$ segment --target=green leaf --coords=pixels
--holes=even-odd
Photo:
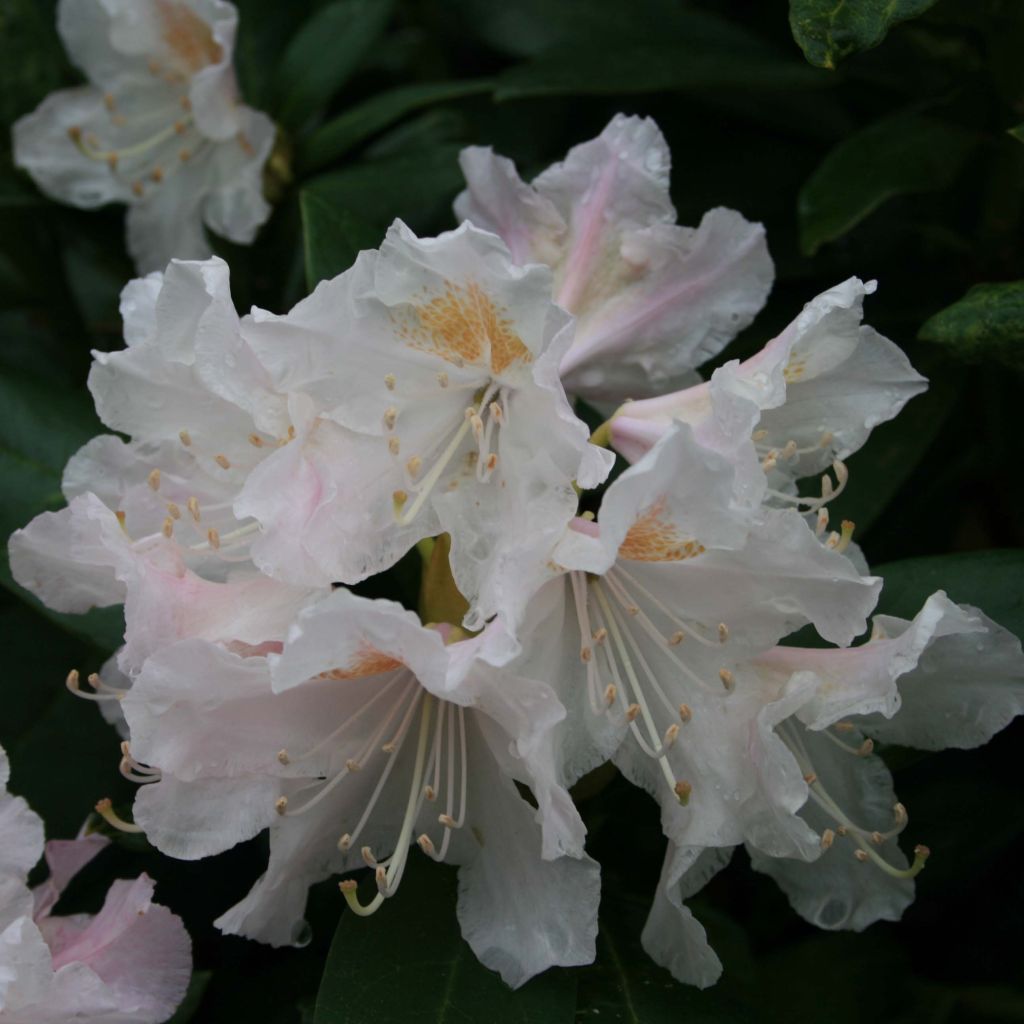
[[[1024,280],[973,286],[962,299],[931,317],[920,329],[919,338],[942,346],[946,351],[968,362],[995,361],[1018,370],[1024,369]]]
[[[0,718],[0,743],[6,750],[12,762],[12,791],[24,796],[45,821],[49,837],[73,837],[100,797],[124,798],[130,788],[117,772],[119,737],[102,718],[95,704],[72,697],[63,684],[70,668],[78,668],[83,675],[100,669],[104,653],[63,631],[27,607],[11,603],[0,607],[0,634],[5,638],[4,713]]]
[[[120,644],[123,633],[120,609],[99,609],[84,616],[61,615],[49,611],[13,581],[6,556],[6,538],[16,529],[25,525],[38,513],[63,507],[64,500],[60,487],[62,471],[69,457],[101,429],[86,391],[77,392],[25,375],[6,372],[0,378],[0,407],[5,411],[0,420],[0,487],[5,497],[0,506],[0,535],[5,541],[5,555],[0,561],[0,583],[64,628],[88,640],[104,651],[110,651]]]
[[[1024,550],[995,550],[979,552],[966,552],[902,560],[872,567],[872,572],[882,576],[885,582],[879,603],[879,611],[909,619],[917,613],[929,595],[939,589],[945,590],[952,601],[979,606],[988,616],[1018,636],[1024,636],[1024,588],[1020,585],[1024,577]]]
[[[833,70],[839,61],[853,53],[877,46],[895,24],[919,16],[932,6],[937,0],[790,0],[790,25],[794,38],[811,64]]]
[[[312,291],[320,281],[333,278],[350,267],[361,249],[374,247],[380,240],[377,232],[354,214],[350,208],[328,200],[312,189],[305,188],[300,191],[299,199],[302,221],[307,288]]]
[[[193,971],[185,997],[167,1024],[188,1024],[198,1011],[203,996],[212,977],[212,971]]]
[[[1007,130],[1007,133],[1017,140],[1017,141],[1024,142],[1024,122],[1023,122]]]
[[[372,245],[379,244],[386,228],[398,216],[416,230],[431,230],[450,218],[450,204],[464,183],[457,161],[460,146],[443,144],[424,152],[365,162],[310,180],[302,190],[305,207],[314,212],[314,218],[324,215],[338,219],[351,236],[349,246],[363,244],[365,228],[373,229]]]
[[[368,919],[346,912],[341,917],[325,966],[314,1017],[315,1024],[453,1024],[457,1022],[486,1021],[491,1024],[572,1024],[576,1006],[576,975],[564,970],[551,970],[513,992],[497,975],[481,965],[461,935],[455,913],[456,871],[415,856],[405,871],[400,891]]]
[[[532,96],[630,94],[656,92],[665,90],[702,92],[710,90],[796,90],[828,86],[830,82],[756,38],[724,21],[694,12],[686,12],[679,25],[639,38],[609,35],[609,29],[597,29],[592,38],[573,36],[550,47],[532,61],[513,67],[500,76],[495,98],[502,101]]]
[[[301,165],[308,170],[316,170],[336,160],[372,135],[414,111],[434,104],[492,91],[494,84],[490,78],[459,81],[416,84],[399,88],[380,94],[342,114],[316,131],[301,150]]]
[[[953,184],[976,141],[975,136],[959,126],[918,114],[902,114],[876,123],[850,137],[831,150],[800,191],[798,205],[801,248],[805,255],[813,255],[822,245],[847,233],[887,200],[899,195],[942,190]]]
[[[392,10],[394,0],[336,0],[313,15],[290,41],[278,65],[272,93],[277,99],[276,107],[278,119],[291,130],[300,131],[312,123],[355,71],[362,58],[383,32]]]

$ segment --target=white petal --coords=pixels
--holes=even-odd
[[[837,836],[829,849],[822,850],[814,861],[769,856],[750,848],[752,867],[773,877],[787,895],[794,910],[811,923],[823,928],[861,930],[877,920],[898,920],[913,898],[915,885],[911,879],[893,877],[869,861],[862,862],[855,857],[852,836]],[[866,830],[888,831],[893,825],[893,808],[896,802],[889,772],[878,756],[861,757],[840,750],[827,737],[792,724],[828,797],[855,823]],[[801,813],[816,831],[839,827],[836,818],[825,812],[811,799]],[[905,869],[908,862],[892,838],[875,850],[896,869]],[[861,739],[853,734],[855,748]]]
[[[643,947],[655,962],[664,967],[680,982],[704,988],[714,984],[722,974],[721,962],[708,943],[705,930],[684,903],[685,899],[695,894],[730,861],[732,849],[716,849],[680,848],[670,842],[651,909],[642,934]]]

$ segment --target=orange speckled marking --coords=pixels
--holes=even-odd
[[[455,365],[471,364],[480,365],[489,357],[491,370],[499,375],[516,361],[531,362],[532,355],[513,328],[513,323],[474,281],[462,286],[446,281],[444,294],[413,308],[416,322],[413,326],[403,325],[398,328],[399,336],[417,348],[432,352]]]
[[[802,358],[791,357],[787,364],[783,370],[784,379],[789,383],[800,380],[804,376],[806,368],[806,361]]]
[[[352,663],[346,667],[337,667],[321,673],[315,678],[337,680],[347,680],[382,674],[402,667],[402,662],[368,645],[364,644],[357,653]]]
[[[174,0],[157,0],[157,9],[161,22],[163,39],[172,53],[193,73],[209,65],[218,63],[222,59],[223,53],[221,46],[214,40],[210,26],[185,5]]]
[[[619,557],[630,560],[653,562],[682,560],[694,557],[704,552],[704,547],[694,540],[682,537],[673,523],[664,518],[667,504],[666,498],[661,498],[643,511],[631,527],[619,549]]]

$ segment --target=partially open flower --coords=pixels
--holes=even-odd
[[[455,201],[456,216],[501,235],[517,263],[547,263],[555,273],[555,301],[579,319],[574,340],[561,359],[560,370],[567,391],[592,400],[616,402],[656,394],[693,378],[694,368],[714,355],[754,318],[768,294],[774,273],[761,225],[748,222],[735,211],[718,207],[706,213],[697,229],[677,225],[668,187],[670,153],[654,121],[617,114],[598,137],[571,149],[564,161],[548,168],[529,185],[523,183],[511,161],[479,146],[465,149],[460,160],[468,187]]]
[[[928,386],[896,345],[862,322],[864,297],[875,291],[875,285],[852,278],[809,301],[798,317],[760,351],[743,362],[732,360],[715,371],[709,381],[654,398],[623,404],[610,421],[610,443],[632,463],[641,458],[676,420],[690,424],[702,445],[729,456],[745,479],[756,481],[767,474],[775,502],[808,509],[815,503],[798,500],[792,492],[795,479],[821,473],[861,448],[875,426],[894,418],[908,401]]]
[[[40,1024],[74,1020],[89,1024],[159,1024],[169,1018],[184,996],[191,972],[191,942],[180,920],[165,907],[152,903],[154,884],[145,874],[132,881],[114,881],[98,915],[52,916],[52,910],[71,879],[107,845],[107,840],[97,836],[47,843],[44,851],[51,876],[32,892],[25,883],[28,873],[43,852],[43,825],[23,801],[5,792],[9,771],[6,754],[0,749],[0,952],[0,1018],[7,1024]]]
[[[466,938],[482,961],[516,986],[553,964],[582,964],[593,958],[598,886],[597,866],[582,855],[582,824],[556,774],[549,736],[565,712],[549,687],[502,669],[505,653],[512,649],[497,622],[476,638],[445,644],[445,629],[424,628],[413,614],[388,601],[369,601],[341,589],[299,615],[281,655],[244,657],[207,642],[187,639],[150,657],[124,703],[134,757],[150,768],[135,802],[135,819],[158,849],[189,860],[219,852],[270,827],[269,869],[245,899],[218,919],[222,930],[279,945],[302,942],[307,889],[322,878],[368,865],[375,873],[376,895],[362,903],[352,878],[340,884],[355,915],[367,915],[398,893],[412,843],[428,856],[462,866],[458,915]],[[513,778],[531,785],[537,801],[536,812],[517,792]]]
[[[273,145],[275,129],[268,117],[239,103],[231,58],[238,18],[236,8],[223,0],[60,0],[57,27],[70,56],[88,78],[89,85],[53,93],[33,112],[14,125],[14,158],[52,198],[88,209],[112,202],[128,203],[127,244],[140,272],[162,269],[171,258],[206,258],[211,252],[202,225],[233,241],[248,244],[270,213],[262,194],[262,169]]]

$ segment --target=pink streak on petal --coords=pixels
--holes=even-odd
[[[576,233],[572,252],[567,263],[567,270],[556,300],[558,304],[572,313],[588,283],[588,278],[595,256],[599,253],[601,245],[601,233],[605,223],[605,214],[619,164],[613,156],[602,172],[591,194],[583,205],[580,230]]]

